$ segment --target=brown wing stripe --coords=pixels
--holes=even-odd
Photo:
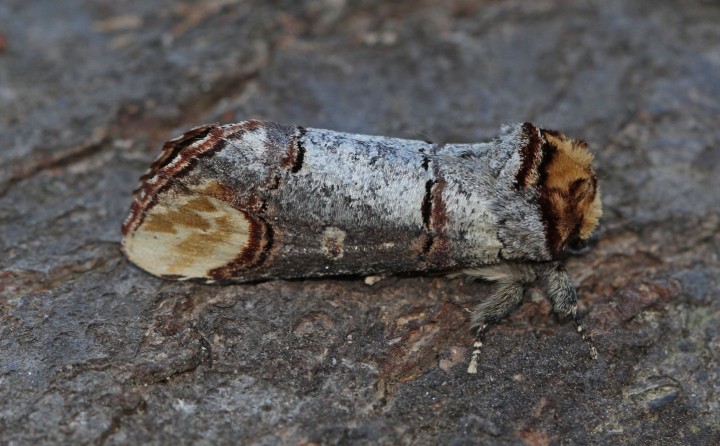
[[[521,165],[516,176],[516,188],[525,188],[533,183],[533,174],[537,172],[537,167],[541,157],[541,152],[542,142],[538,130],[530,123],[527,122],[522,125],[523,136],[527,139],[527,143],[520,149]]]
[[[240,254],[231,262],[222,267],[216,268],[208,272],[208,276],[216,280],[227,280],[235,277],[244,270],[261,265],[267,258],[273,245],[273,231],[271,225],[263,220],[252,218],[246,214],[250,223],[250,229],[247,244]]]
[[[225,139],[231,134],[241,133],[255,129],[262,125],[262,121],[249,121],[234,125],[222,127],[218,125],[211,125],[199,127],[188,132],[180,137],[165,144],[163,152],[151,167],[150,171],[144,176],[140,187],[135,192],[130,214],[123,224],[122,233],[126,235],[141,224],[148,210],[156,204],[158,195],[170,185],[172,180],[184,176],[202,158],[213,154],[225,147]]]
[[[303,127],[297,126],[298,133],[293,142],[297,148],[297,152],[294,161],[290,170],[293,174],[299,172],[303,165],[305,152],[305,149],[302,144],[302,137],[305,135],[306,131]]]

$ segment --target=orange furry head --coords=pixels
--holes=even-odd
[[[548,246],[553,256],[558,256],[570,242],[587,239],[597,226],[602,212],[602,207],[595,173],[592,167],[593,156],[584,141],[570,139],[558,132],[541,129],[542,159],[539,164],[537,183],[540,193],[539,201],[547,229]]]

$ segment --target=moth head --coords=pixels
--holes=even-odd
[[[540,206],[548,229],[548,244],[553,255],[558,255],[569,244],[587,240],[596,228],[602,213],[601,199],[596,176],[592,166],[593,156],[584,141],[569,139],[562,134],[551,130],[540,130],[542,137],[542,161],[539,167]]]

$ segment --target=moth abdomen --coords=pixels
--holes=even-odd
[[[123,226],[123,249],[133,262],[156,275],[209,280],[240,281],[272,278],[419,271],[454,271],[508,262],[544,262],[556,259],[572,238],[587,238],[596,225],[601,210],[595,177],[590,165],[592,158],[584,144],[527,123],[506,127],[500,137],[488,143],[438,145],[420,141],[352,134],[247,120],[237,124],[200,126],[165,144],[162,153],[142,179],[129,215]]]

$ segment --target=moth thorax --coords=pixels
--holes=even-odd
[[[546,130],[541,130],[543,142],[542,147],[542,160],[539,167],[539,201],[547,231],[548,246],[554,257],[560,254],[567,244],[579,240],[586,240],[597,226],[602,211],[596,175],[592,167],[593,157],[584,141],[569,139],[557,132]]]

